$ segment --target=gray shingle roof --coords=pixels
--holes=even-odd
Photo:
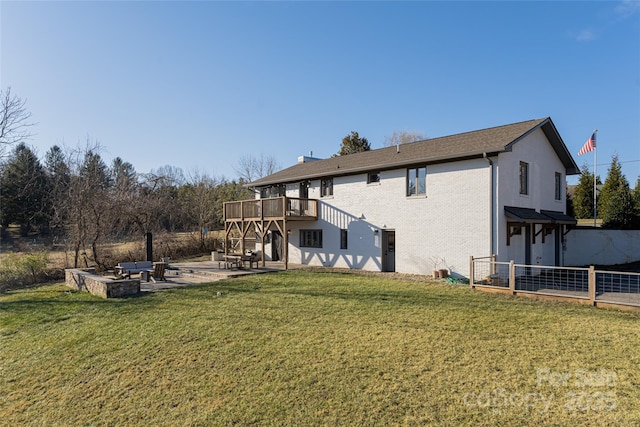
[[[505,215],[514,220],[521,222],[546,223],[551,223],[552,219],[545,215],[536,211],[535,209],[506,206],[504,208]]]
[[[489,155],[510,150],[512,145],[537,128],[541,128],[566,168],[567,175],[579,173],[579,169],[567,149],[550,118],[532,120],[491,128],[431,139],[353,154],[304,163],[300,163],[250,183],[251,187],[283,183],[296,182],[301,180],[352,174],[434,163],[439,163],[469,158],[480,157],[485,153]]]
[[[508,206],[504,206],[504,212],[506,216],[518,222],[522,222],[539,224],[550,223],[571,225],[575,225],[577,222],[574,218],[561,212],[557,211],[540,210],[538,213],[535,209]]]

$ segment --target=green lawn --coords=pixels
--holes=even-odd
[[[385,425],[507,426],[524,425],[640,425],[640,314],[482,293],[463,286],[347,274],[292,271],[247,277],[116,300],[105,300],[56,285],[12,292],[0,297],[0,424],[7,425]]]

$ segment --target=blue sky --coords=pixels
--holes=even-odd
[[[593,153],[577,157],[577,153],[596,127],[598,131],[598,173],[604,179],[613,154],[618,154],[632,188],[640,174],[640,1],[574,2],[14,2],[0,2],[0,84],[24,99],[33,115],[35,136],[29,142],[42,157],[53,144],[75,147],[90,138],[104,146],[103,156],[109,163],[116,155],[133,164],[139,173],[169,165],[217,177],[235,178],[239,159],[246,155],[273,155],[283,168],[294,164],[298,156],[313,151],[314,157],[328,157],[339,150],[342,137],[355,130],[377,149],[394,130],[411,130],[435,137],[550,116],[579,166],[593,164]]]

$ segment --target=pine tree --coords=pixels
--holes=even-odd
[[[601,214],[603,227],[610,228],[628,229],[633,227],[635,212],[632,194],[627,179],[622,173],[621,167],[617,155],[612,156],[612,162],[598,201],[598,209]]]
[[[69,188],[71,180],[71,172],[67,163],[67,159],[62,149],[55,144],[46,154],[45,159],[45,169],[47,176],[49,185],[45,204],[47,208],[48,230],[59,236],[63,234],[68,215],[69,203]]]
[[[578,185],[575,188],[572,198],[573,208],[576,218],[586,219],[587,218],[593,218],[594,213],[593,212],[593,175],[589,170],[587,166],[585,165],[582,170]]]
[[[12,223],[20,225],[21,235],[26,236],[33,226],[42,226],[44,215],[43,209],[47,185],[47,179],[43,168],[34,152],[22,142],[16,146],[7,162],[4,166],[0,178],[0,187],[2,191],[0,195],[0,205],[3,209],[0,211],[1,223],[5,227]]]
[[[371,150],[370,145],[367,139],[359,136],[358,132],[352,131],[350,135],[345,136],[342,141],[341,149],[335,156],[341,156]]]
[[[633,189],[632,195],[634,204],[634,208],[635,216],[633,229],[640,229],[640,175],[637,179],[634,190]]]

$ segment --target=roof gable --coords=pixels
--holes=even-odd
[[[546,137],[565,166],[568,174],[579,173],[579,169],[564,144],[550,118],[545,118],[436,138],[337,157],[297,164],[251,183],[250,186],[258,186],[299,181],[307,179],[354,174],[377,170],[386,170],[420,164],[440,163],[470,158],[480,157],[485,153],[489,155],[511,150],[511,146],[519,141],[538,128],[542,129]]]

